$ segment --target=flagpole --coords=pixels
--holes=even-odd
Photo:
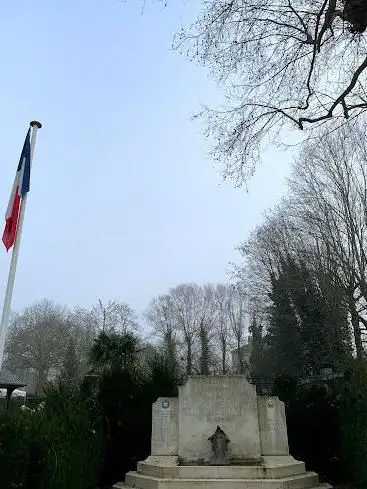
[[[0,370],[3,362],[5,342],[6,335],[9,324],[11,309],[11,305],[18,259],[23,225],[27,201],[28,192],[22,197],[19,214],[16,239],[14,244],[10,266],[9,270],[8,279],[5,295],[0,326]],[[38,129],[42,127],[41,123],[37,121],[33,121],[29,124],[32,128],[30,142],[30,163],[32,166],[34,151]]]

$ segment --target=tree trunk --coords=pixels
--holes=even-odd
[[[193,359],[192,344],[192,340],[187,338],[186,337],[187,351],[186,375],[192,375],[193,365]]]
[[[165,336],[166,349],[168,362],[171,368],[173,368],[176,364],[176,347],[175,340],[174,338],[171,330],[168,330]]]
[[[241,338],[238,337],[237,340],[237,346],[238,364],[238,373],[241,374],[241,375],[245,373],[245,371],[242,353],[241,348]]]
[[[41,394],[45,386],[47,379],[47,377],[48,369],[44,368],[40,368],[37,373],[37,378],[35,391],[37,395]]]
[[[227,372],[226,364],[227,350],[227,345],[225,340],[222,340],[222,373],[224,376]]]
[[[199,333],[201,353],[200,356],[200,374],[203,375],[208,375],[209,373],[209,344],[208,333],[203,325],[202,326],[201,324]]]
[[[349,308],[351,316],[351,321],[353,330],[354,340],[356,350],[357,358],[361,358],[364,356],[364,352],[360,324],[359,316],[356,310],[355,303],[354,299],[349,299]]]

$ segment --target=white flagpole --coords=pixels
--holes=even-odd
[[[27,200],[28,192],[22,197],[19,215],[16,239],[13,248],[12,256],[9,270],[8,279],[5,295],[0,326],[0,370],[3,362],[5,342],[6,335],[9,323],[11,310],[11,305],[15,279],[18,258],[22,232]],[[32,166],[34,151],[36,140],[37,132],[43,125],[37,121],[32,121],[30,124],[32,129],[30,141],[30,165]]]

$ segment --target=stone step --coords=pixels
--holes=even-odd
[[[113,489],[132,489],[132,486],[125,485],[127,484],[125,483],[118,483],[113,486]],[[309,489],[333,489],[331,485],[327,483],[323,483]]]
[[[320,484],[312,488],[309,489],[333,489],[333,488],[330,484],[326,483],[320,483]],[[131,489],[130,487],[129,489]]]
[[[318,486],[318,476],[315,472],[310,472],[280,479],[187,479],[165,479],[139,474],[136,472],[129,472],[126,476],[126,485],[140,489],[311,489]]]
[[[305,463],[287,457],[287,461],[284,465],[246,466],[167,466],[152,464],[146,461],[138,463],[137,472],[143,475],[166,479],[178,478],[181,479],[277,479],[289,477],[296,475],[300,475],[305,473]]]

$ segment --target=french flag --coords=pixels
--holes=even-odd
[[[2,240],[7,251],[14,245],[17,236],[18,222],[21,203],[22,200],[30,188],[31,151],[30,140],[30,135],[31,129],[29,129],[27,133],[17,170],[5,217],[6,221]]]

